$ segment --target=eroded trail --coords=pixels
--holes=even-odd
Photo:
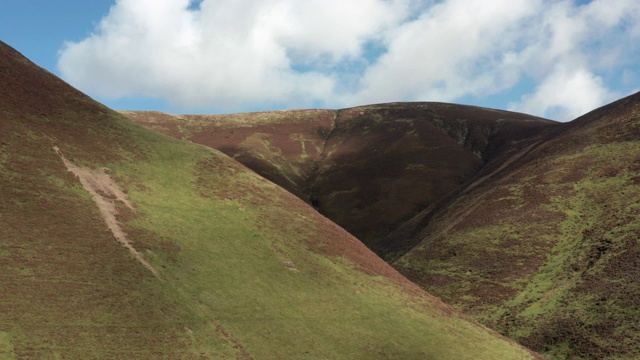
[[[116,207],[115,200],[120,201],[131,210],[135,211],[133,204],[130,202],[126,195],[113,179],[103,170],[94,170],[87,168],[77,166],[67,160],[57,146],[53,146],[54,151],[59,155],[68,170],[77,176],[83,186],[92,196],[100,211],[105,222],[118,242],[128,249],[133,256],[144,266],[148,269],[157,277],[158,275],[157,270],[143,258],[142,254],[137,251],[131,244],[122,228],[116,218],[118,211]]]

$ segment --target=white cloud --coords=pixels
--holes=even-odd
[[[58,66],[61,73],[68,81],[86,91],[110,98],[139,95],[167,98],[178,105],[232,107],[254,102],[307,102],[331,97],[336,81],[335,76],[317,71],[298,72],[293,69],[294,61],[312,61],[325,56],[332,65],[342,60],[361,56],[362,44],[402,19],[409,5],[402,1],[364,0],[344,2],[337,0],[311,0],[307,1],[285,0],[203,0],[198,10],[189,10],[190,0],[119,0],[99,25],[96,33],[79,43],[67,43],[61,52]]]
[[[197,9],[190,8],[190,0],[118,0],[93,35],[78,43],[67,43],[60,53],[59,70],[66,80],[91,94],[108,98],[147,96],[167,99],[177,106],[230,110],[261,106],[303,107],[313,104],[335,107],[386,101],[419,100],[456,101],[464,97],[474,97],[479,103],[487,96],[506,96],[504,106],[538,115],[567,120],[623,94],[612,87],[640,65],[640,2],[633,0],[594,0],[583,6],[568,0],[446,0],[442,1],[414,0],[203,0]],[[510,91],[524,80],[536,84],[516,101]],[[372,43],[383,51],[377,56],[367,55],[366,48]]]
[[[404,99],[427,99],[451,101],[464,95],[493,93],[513,85],[518,76],[509,65],[512,58],[508,52],[512,46],[517,45],[522,21],[533,14],[539,3],[526,0],[498,0],[490,2],[478,0],[452,0],[436,5],[414,21],[402,25],[389,35],[388,52],[366,71],[362,80],[363,88],[356,96],[359,102],[382,101],[389,98],[398,97]]]
[[[615,100],[620,94],[614,93],[605,87],[601,78],[584,69],[570,69],[559,67],[546,77],[533,92],[522,97],[521,101],[509,104],[509,110],[527,113],[541,113],[551,118],[565,120],[573,119],[593,109],[599,105]]]

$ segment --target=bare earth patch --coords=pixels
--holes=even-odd
[[[157,277],[158,275],[157,270],[143,258],[142,254],[137,251],[131,244],[116,218],[118,212],[115,204],[115,200],[120,201],[130,209],[135,211],[133,204],[130,202],[126,195],[113,179],[102,168],[102,171],[77,166],[67,160],[57,146],[53,146],[54,151],[59,155],[68,170],[74,174],[80,181],[83,186],[92,196],[102,215],[105,222],[118,242],[128,249],[133,256],[144,266],[148,269]]]

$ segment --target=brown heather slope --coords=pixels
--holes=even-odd
[[[415,244],[379,242],[389,233],[421,211],[457,188],[486,164],[495,162],[528,144],[526,139],[557,123],[523,114],[468,106],[437,103],[392,103],[337,110],[303,110],[222,115],[171,115],[154,112],[122,112],[136,122],[152,129],[174,137],[188,140],[220,150],[314,206],[323,214],[356,236],[381,256],[390,259]]]
[[[217,151],[162,136],[134,124],[36,66],[8,46],[0,44],[0,262],[0,359],[72,358],[136,359],[254,359],[287,358],[519,359],[537,356],[466,318],[408,281],[353,237],[290,194]]]
[[[526,148],[505,163],[479,174],[454,198],[422,213],[393,234],[390,241],[413,237],[409,242],[421,242],[393,264],[401,272],[427,290],[500,332],[552,358],[563,359],[640,359],[640,187],[640,92],[603,107],[548,132],[542,140]]]

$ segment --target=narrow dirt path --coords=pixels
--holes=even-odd
[[[54,151],[59,155],[67,169],[74,174],[78,178],[85,189],[92,195],[93,199],[98,207],[105,222],[118,242],[128,249],[137,260],[158,278],[157,270],[143,258],[142,254],[137,251],[131,244],[116,218],[118,212],[116,207],[115,200],[120,201],[133,211],[135,211],[134,207],[125,194],[111,177],[103,171],[76,166],[67,159],[64,156],[57,146],[53,146]]]

